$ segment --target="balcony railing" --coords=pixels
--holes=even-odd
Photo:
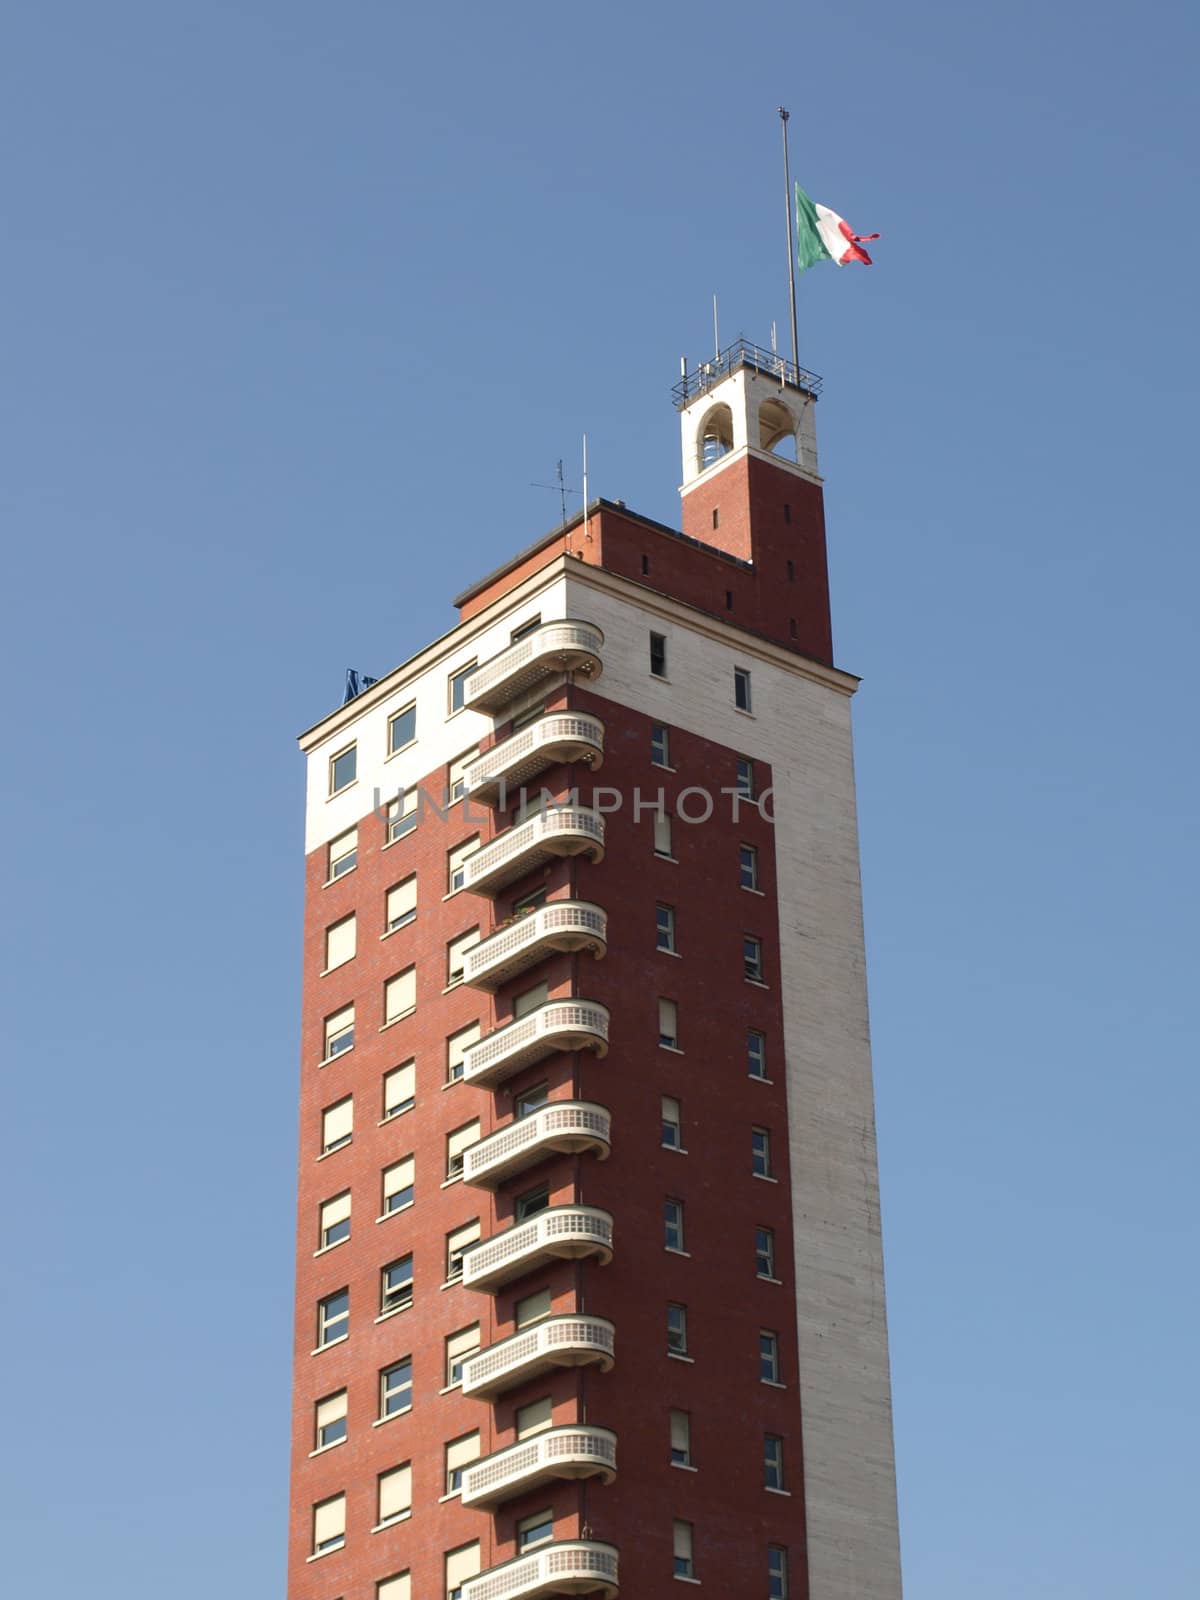
[[[487,804],[507,804],[518,796],[521,787],[555,766],[578,761],[586,762],[594,772],[603,764],[604,725],[598,718],[582,713],[552,713],[511,735],[485,752],[466,768],[463,779],[464,790],[471,798]]]
[[[462,1393],[482,1398],[491,1397],[554,1368],[595,1365],[607,1373],[615,1361],[615,1327],[609,1320],[578,1314],[551,1317],[485,1349],[463,1363]]]
[[[492,894],[551,860],[586,853],[595,863],[603,859],[605,829],[603,817],[585,808],[574,806],[545,809],[518,826],[509,830],[467,859],[464,869],[464,886],[467,890]]]
[[[560,1206],[541,1211],[538,1215],[468,1249],[462,1256],[462,1283],[465,1288],[490,1291],[556,1259],[582,1259],[592,1257],[605,1266],[612,1259],[613,1217],[608,1211],[586,1206]]]
[[[589,1595],[598,1600],[614,1600],[618,1593],[618,1550],[611,1545],[593,1541],[555,1541],[470,1579],[463,1585],[462,1600],[538,1600],[542,1597],[569,1595]]]
[[[557,900],[548,902],[488,936],[466,952],[463,975],[466,984],[488,991],[494,991],[502,984],[542,960],[552,952],[586,951],[601,959],[607,950],[607,915],[599,906],[587,901]]]
[[[463,1081],[483,1087],[490,1087],[505,1080],[523,1068],[558,1052],[590,1048],[600,1059],[607,1054],[610,1016],[608,1009],[597,1001],[575,998],[550,1001],[521,1018],[490,1033],[465,1051]]]
[[[485,1457],[463,1469],[461,1503],[466,1506],[490,1507],[552,1480],[598,1478],[609,1484],[616,1476],[616,1435],[609,1429],[583,1424],[574,1424],[547,1429],[534,1436]]]
[[[607,1108],[591,1102],[575,1101],[550,1102],[531,1114],[505,1126],[463,1151],[463,1178],[469,1184],[493,1188],[513,1174],[531,1166],[553,1153],[591,1153],[604,1161],[611,1149],[611,1115]]]
[[[548,678],[570,672],[580,673],[594,680],[601,675],[603,668],[601,654],[605,635],[595,625],[580,621],[564,620],[543,624],[477,668],[464,684],[464,704],[474,710],[495,712],[522,693]]]
[[[781,384],[796,388],[814,397],[820,393],[824,381],[817,375],[799,367],[775,353],[766,350],[740,338],[710,360],[703,361],[692,371],[686,372],[672,390],[677,408],[681,410],[731,373],[744,367],[769,375]]]

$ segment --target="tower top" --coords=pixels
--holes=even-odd
[[[822,379],[781,356],[740,339],[689,372],[686,366],[672,392],[681,417],[683,491],[729,458],[747,453],[767,457],[813,480],[818,478],[813,406],[822,388]]]

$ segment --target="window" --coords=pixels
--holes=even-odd
[[[688,1350],[687,1327],[687,1309],[683,1304],[669,1303],[667,1309],[667,1346],[669,1354],[686,1355]]]
[[[551,1313],[552,1305],[551,1291],[546,1287],[516,1301],[514,1312],[514,1317],[517,1329],[520,1330],[539,1321]]]
[[[663,1095],[662,1104],[661,1144],[665,1147],[677,1150],[682,1149],[681,1114],[681,1105],[678,1099]]]
[[[519,1092],[514,1099],[514,1121],[529,1116],[548,1103],[549,1097],[548,1083],[544,1082]]]
[[[653,765],[670,769],[670,735],[669,730],[666,726],[656,724],[651,727],[651,761]]]
[[[382,1175],[383,1216],[388,1216],[413,1204],[415,1184],[414,1177],[414,1158],[409,1156],[384,1169]]]
[[[330,776],[329,791],[331,795],[339,792],[355,782],[357,774],[357,751],[355,743],[330,757]]]
[[[324,1249],[348,1239],[351,1231],[351,1191],[346,1191],[322,1203],[320,1207],[319,1238],[319,1248]]]
[[[465,701],[465,687],[466,681],[476,668],[477,662],[473,659],[451,675],[448,680],[448,707],[450,715],[463,708]]]
[[[480,1139],[480,1119],[476,1119],[450,1132],[446,1139],[446,1178],[452,1179],[461,1177],[463,1172],[464,1151]]]
[[[376,1586],[375,1600],[411,1600],[411,1574],[407,1571],[379,1581]]]
[[[392,932],[411,923],[416,918],[417,896],[417,879],[415,873],[387,890],[385,904],[385,923],[387,932]]]
[[[659,1045],[666,1048],[678,1049],[678,1003],[661,997],[658,1001],[658,1017]]]
[[[649,575],[650,567],[649,557],[643,553],[641,557],[641,569],[642,575]]]
[[[315,1448],[319,1450],[341,1442],[347,1435],[347,1391],[343,1389],[316,1402],[314,1413]]]
[[[347,1097],[322,1111],[321,1154],[327,1154],[351,1141],[353,1129],[353,1097]]]
[[[516,1434],[518,1441],[528,1438],[553,1426],[552,1401],[551,1396],[547,1395],[516,1409],[515,1417]]]
[[[388,753],[393,754],[414,742],[416,735],[416,706],[413,702],[389,717],[388,722]]]
[[[661,634],[650,632],[650,670],[652,675],[661,678],[667,678],[667,667],[666,638]]]
[[[515,733],[541,719],[545,713],[545,702],[539,700],[513,716],[510,723],[510,733]]]
[[[741,888],[749,890],[757,890],[759,886],[758,879],[758,850],[754,847],[744,843],[739,846],[739,879]]]
[[[411,1464],[405,1463],[377,1475],[377,1525],[381,1527],[406,1517],[411,1513],[412,1497],[412,1485]]]
[[[480,1024],[476,1022],[447,1038],[447,1062],[446,1079],[447,1083],[458,1082],[463,1078],[465,1054],[468,1048],[480,1040]]]
[[[466,773],[468,768],[479,756],[478,747],[473,747],[449,763],[447,784],[448,800],[453,802],[463,798],[466,793]]]
[[[357,864],[358,831],[356,826],[336,837],[328,846],[328,856],[327,877],[330,882],[350,872]]]
[[[514,1020],[518,1020],[547,1003],[549,998],[549,991],[547,982],[543,982],[515,996],[512,1002],[512,1014]]]
[[[415,1103],[415,1061],[411,1060],[387,1072],[383,1079],[383,1116],[384,1120],[398,1115],[411,1109]]]
[[[383,1267],[381,1273],[380,1315],[410,1308],[414,1300],[413,1279],[413,1256],[409,1254]]]
[[[541,626],[541,619],[540,614],[532,617],[511,631],[510,643],[515,643],[536,631]]]
[[[465,863],[480,847],[479,835],[476,835],[456,846],[447,853],[447,893],[453,893],[463,888],[465,877]]]
[[[511,909],[514,916],[521,916],[536,910],[546,903],[547,897],[547,890],[544,886],[513,900]]]
[[[712,528],[715,530],[719,528],[719,507],[714,507],[712,511]]]
[[[480,1237],[480,1223],[477,1218],[446,1235],[446,1282],[460,1281],[462,1275],[464,1254]]]
[[[325,1018],[324,1031],[324,1059],[328,1061],[352,1048],[354,1043],[355,1008],[350,1004]]]
[[[691,1466],[690,1429],[690,1414],[686,1411],[672,1409],[669,1413],[670,1463],[675,1466]]]
[[[387,980],[384,986],[384,1021],[385,1025],[409,1014],[415,1009],[416,995],[416,969],[415,964]]]
[[[671,906],[659,903],[656,908],[656,946],[658,950],[675,953],[676,943],[675,909]]]
[[[406,836],[416,828],[418,820],[418,791],[413,787],[388,803],[386,810],[386,843],[391,844]]]
[[[769,1434],[764,1436],[764,1483],[768,1489],[783,1490],[784,1483],[783,1438]]]
[[[317,1332],[317,1348],[321,1349],[347,1336],[349,1331],[350,1297],[348,1288],[344,1288],[318,1301]]]
[[[356,916],[351,914],[326,929],[324,970],[329,971],[351,960],[356,955]]]
[[[672,818],[670,814],[664,811],[656,811],[654,815],[653,833],[654,853],[661,857],[669,859],[673,858],[672,836]]]
[[[752,1172],[758,1177],[770,1177],[772,1173],[770,1133],[767,1129],[755,1126],[752,1130]]]
[[[465,1362],[480,1350],[480,1325],[476,1323],[454,1332],[445,1339],[445,1380],[447,1388],[461,1384]]]
[[[747,1034],[747,1063],[749,1076],[761,1080],[767,1080],[766,1045],[766,1037],[761,1031],[749,1030]]]
[[[775,1249],[774,1230],[766,1227],[756,1227],[755,1234],[756,1272],[759,1277],[775,1279]]]
[[[463,1472],[467,1465],[479,1459],[480,1453],[480,1434],[478,1430],[448,1442],[445,1447],[445,1495],[461,1493]]]
[[[788,1575],[787,1552],[783,1547],[771,1546],[768,1550],[768,1600],[788,1600]]]
[[[757,936],[745,935],[743,941],[744,976],[750,981],[763,982],[763,958],[762,941]]]
[[[345,1542],[345,1494],[341,1493],[316,1504],[313,1508],[313,1554],[318,1555],[341,1548]]]
[[[738,757],[736,762],[735,790],[738,797],[750,800],[756,799],[756,784],[755,767],[753,761],[748,758]]]
[[[551,1508],[547,1508],[522,1519],[517,1524],[517,1542],[518,1552],[522,1554],[553,1539],[553,1512]]]
[[[468,1579],[478,1575],[480,1568],[480,1546],[478,1540],[445,1554],[444,1565],[446,1600],[462,1600],[463,1587]]]
[[[684,1206],[682,1201],[672,1198],[667,1198],[664,1203],[664,1243],[667,1250],[684,1253]]]
[[[514,1219],[516,1223],[527,1221],[547,1208],[549,1204],[549,1188],[546,1183],[517,1196],[514,1206]]]
[[[462,981],[467,952],[479,943],[479,929],[477,925],[447,944],[447,986],[451,986]]]
[[[780,1383],[780,1369],[778,1335],[772,1331],[760,1330],[759,1337],[760,1380],[767,1383]]]
[[[749,669],[735,668],[734,679],[735,705],[737,709],[748,712],[752,711],[751,674]]]
[[[412,1357],[407,1357],[382,1370],[380,1377],[381,1401],[380,1418],[387,1418],[412,1408]]]
[[[725,590],[725,606],[727,610],[732,610],[734,607],[734,598],[733,591]]]
[[[694,1576],[693,1546],[693,1528],[691,1523],[676,1519],[673,1524],[673,1571],[675,1577],[690,1578]]]

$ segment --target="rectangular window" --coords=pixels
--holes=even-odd
[[[683,1304],[669,1303],[667,1309],[667,1346],[669,1353],[680,1355],[687,1354],[688,1348],[687,1323],[687,1309]]]
[[[548,1083],[544,1082],[518,1092],[514,1099],[514,1120],[519,1120],[532,1114],[548,1103],[549,1097]]]
[[[678,1099],[663,1095],[661,1102],[662,1107],[661,1142],[664,1147],[678,1150],[682,1148],[681,1113],[681,1104]]]
[[[453,893],[463,888],[465,876],[465,862],[480,849],[480,837],[476,835],[449,850],[447,857],[447,893]]]
[[[450,715],[462,708],[465,702],[465,684],[470,675],[476,670],[477,662],[474,658],[448,677],[448,708]]]
[[[314,1413],[315,1448],[319,1450],[340,1442],[347,1437],[347,1391],[343,1389],[316,1402]]]
[[[515,643],[536,631],[541,626],[541,618],[539,613],[512,630],[510,637],[510,643]]]
[[[445,1380],[447,1388],[461,1384],[464,1364],[471,1357],[478,1353],[480,1346],[480,1325],[476,1323],[454,1332],[445,1339]]]
[[[317,1330],[317,1348],[321,1349],[347,1336],[349,1331],[350,1297],[349,1288],[344,1288],[318,1301]]]
[[[385,902],[385,931],[392,932],[413,922],[416,916],[417,902],[417,876],[413,874],[392,887],[387,892]]]
[[[329,769],[329,793],[333,795],[348,787],[356,781],[357,771],[357,751],[356,744],[351,744],[330,758]]]
[[[654,815],[653,833],[654,853],[662,858],[673,859],[672,826],[672,816],[664,811],[656,811]]]
[[[355,1007],[350,1004],[325,1018],[324,1031],[324,1059],[328,1061],[344,1053],[354,1046]]]
[[[346,1191],[322,1203],[320,1207],[319,1236],[319,1248],[325,1249],[349,1239],[351,1230],[351,1190]]]
[[[412,703],[388,717],[388,754],[394,754],[416,740],[416,704]]]
[[[480,1119],[476,1119],[450,1132],[446,1139],[446,1179],[462,1177],[464,1153],[467,1148],[477,1142],[480,1136]]]
[[[383,1116],[384,1120],[398,1115],[411,1109],[415,1103],[415,1061],[410,1060],[391,1070],[383,1077]]]
[[[674,1049],[678,1049],[678,1004],[672,1000],[661,998],[658,1001],[658,1014],[659,1046]]]
[[[514,1206],[514,1222],[520,1223],[531,1219],[549,1206],[549,1188],[546,1183],[517,1195]]]
[[[543,982],[515,996],[512,1002],[512,1014],[514,1020],[519,1020],[547,1003],[549,999],[548,983]]]
[[[463,798],[466,792],[466,769],[479,757],[479,749],[475,745],[449,763],[447,779],[448,800],[452,803]]]
[[[416,968],[414,964],[386,981],[384,988],[384,1021],[385,1025],[411,1013],[415,1009],[416,995]]]
[[[324,1109],[322,1115],[321,1153],[326,1154],[350,1142],[353,1131],[353,1097],[346,1098]]]
[[[336,837],[328,846],[327,879],[333,881],[349,872],[357,865],[358,831],[356,826]]]
[[[411,1463],[405,1463],[377,1475],[377,1524],[381,1527],[406,1517],[411,1513],[412,1499],[412,1484]]]
[[[465,1054],[468,1048],[480,1040],[480,1024],[475,1022],[447,1039],[447,1059],[446,1082],[458,1082],[463,1078]]]
[[[380,1377],[380,1418],[387,1418],[412,1408],[412,1357],[407,1357],[382,1370]]]
[[[518,1408],[515,1414],[516,1437],[520,1441],[546,1430],[553,1425],[552,1398],[547,1395]]]
[[[677,1519],[673,1523],[673,1571],[675,1577],[690,1578],[694,1576],[693,1545],[693,1525],[689,1522]]]
[[[345,1494],[341,1493],[316,1504],[313,1508],[313,1554],[318,1555],[341,1548],[345,1542]]]
[[[736,761],[736,767],[735,790],[738,797],[745,799],[752,800],[756,798],[756,786],[755,767],[753,761],[748,758],[738,757]]]
[[[783,1438],[769,1434],[764,1436],[764,1484],[769,1489],[783,1490],[784,1486]]]
[[[770,1134],[767,1129],[755,1126],[752,1130],[752,1172],[758,1177],[770,1177],[772,1173],[771,1148]]]
[[[739,847],[739,880],[741,889],[758,890],[759,886],[758,873],[758,851],[754,846],[742,843]]]
[[[760,1381],[778,1384],[780,1369],[778,1335],[767,1330],[759,1330]]]
[[[384,1169],[382,1175],[383,1216],[388,1216],[413,1204],[415,1189],[415,1165],[413,1156],[409,1156]]]
[[[749,1076],[761,1080],[767,1080],[766,1036],[758,1030],[749,1030],[747,1034],[747,1064]]]
[[[467,952],[479,943],[480,931],[477,925],[447,944],[447,986],[452,986],[462,981]]]
[[[744,976],[750,981],[763,982],[763,949],[761,939],[755,936],[745,935],[743,941]]]
[[[480,1434],[477,1430],[448,1442],[445,1447],[445,1495],[461,1493],[463,1473],[466,1466],[480,1458]]]
[[[467,1580],[478,1575],[480,1571],[480,1545],[478,1540],[447,1553],[444,1559],[444,1567],[446,1600],[462,1600],[463,1588]]]
[[[418,820],[418,789],[412,788],[405,791],[402,797],[398,797],[389,802],[386,811],[386,843],[391,844],[406,836],[416,828]]]
[[[351,914],[326,929],[324,970],[329,971],[351,960],[356,955],[356,916]]]
[[[539,1290],[517,1301],[514,1310],[514,1317],[517,1329],[521,1330],[541,1320],[550,1314],[552,1309],[552,1299],[551,1292],[548,1288]]]
[[[667,642],[665,636],[651,631],[649,637],[650,659],[650,670],[652,675],[662,679],[667,677]]]
[[[748,712],[752,710],[751,673],[749,669],[741,668],[734,668],[734,679],[735,705],[737,709]]]
[[[656,907],[656,949],[673,953],[676,949],[676,923],[674,907],[660,903]]]
[[[413,1256],[409,1254],[382,1267],[380,1278],[380,1315],[412,1307],[414,1296]]]
[[[654,724],[651,728],[651,764],[665,768],[670,768],[670,733],[668,728],[663,725]]]
[[[677,1466],[691,1466],[690,1415],[687,1411],[672,1409],[669,1413],[670,1455],[671,1464]]]
[[[553,1512],[550,1507],[519,1520],[517,1527],[517,1544],[518,1552],[523,1554],[553,1539]]]
[[[514,916],[521,916],[537,910],[547,902],[547,888],[543,886],[523,896],[517,898],[512,902],[511,911]]]
[[[462,1278],[462,1263],[465,1252],[480,1239],[480,1220],[475,1219],[446,1235],[446,1282],[456,1282]]]
[[[768,1552],[768,1577],[769,1585],[768,1594],[769,1600],[789,1600],[787,1551],[784,1547],[770,1546]]]
[[[407,1571],[379,1581],[375,1590],[375,1600],[412,1600],[410,1573]]]
[[[756,1272],[759,1277],[771,1279],[775,1279],[775,1249],[774,1230],[766,1227],[756,1227],[755,1234]]]
[[[684,1249],[684,1206],[682,1201],[668,1197],[664,1202],[664,1245],[667,1250],[683,1253]]]

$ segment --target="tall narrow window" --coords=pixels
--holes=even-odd
[[[760,1330],[759,1339],[760,1381],[774,1384],[780,1382],[780,1364],[778,1334],[768,1330]]]
[[[480,1350],[480,1324],[474,1323],[449,1335],[445,1341],[445,1381],[447,1388],[461,1385],[464,1363]]]
[[[679,1048],[678,1008],[677,1003],[671,999],[660,998],[658,1002],[659,1045],[666,1048],[675,1049]]]
[[[447,1553],[444,1559],[444,1577],[446,1600],[462,1600],[463,1590],[467,1580],[478,1575],[480,1571],[480,1545],[478,1540]]]
[[[385,903],[385,932],[392,932],[410,924],[416,918],[417,902],[417,879],[415,873],[388,890]]]
[[[667,678],[667,642],[665,636],[651,631],[650,636],[650,670],[652,675],[661,678]]]
[[[464,1151],[478,1141],[480,1136],[480,1120],[477,1118],[448,1133],[446,1140],[446,1176],[448,1180],[462,1177],[463,1172]]]
[[[464,887],[466,862],[480,847],[479,835],[475,835],[451,849],[447,857],[447,893],[454,893]]]
[[[479,927],[474,927],[447,944],[447,987],[462,982],[467,952],[479,943],[480,933]]]
[[[740,888],[757,891],[759,887],[758,864],[758,851],[754,846],[744,843],[739,846],[739,876]]]
[[[480,1223],[478,1219],[474,1220],[454,1230],[446,1236],[446,1282],[455,1282],[461,1280],[463,1269],[463,1257],[470,1247],[480,1239]]]
[[[753,1029],[747,1032],[747,1063],[749,1076],[761,1080],[767,1080],[766,1036],[761,1032]]]
[[[326,1108],[322,1113],[322,1141],[321,1154],[327,1154],[350,1142],[353,1132],[353,1097],[346,1098]]]
[[[358,831],[356,825],[331,841],[328,847],[327,879],[331,882],[351,871],[357,865]]]
[[[409,1254],[381,1268],[381,1286],[380,1315],[409,1308],[413,1305],[414,1293],[413,1256]]]
[[[320,1450],[343,1441],[347,1435],[347,1391],[343,1389],[316,1402],[314,1416],[315,1448]]]
[[[324,1059],[328,1061],[344,1053],[354,1046],[355,1007],[350,1004],[325,1018],[324,1031]]]
[[[743,799],[752,800],[756,798],[756,782],[754,762],[748,758],[738,757],[736,761],[735,778],[735,790],[738,797]]]
[[[391,715],[388,720],[388,753],[394,754],[416,740],[416,706],[413,702]]]
[[[357,751],[356,744],[352,744],[330,758],[330,778],[329,793],[334,794],[348,787],[357,780]]]
[[[389,802],[386,809],[386,843],[391,844],[406,836],[416,828],[418,820],[418,791],[414,786]]]
[[[480,1040],[480,1022],[475,1022],[451,1036],[447,1040],[447,1054],[446,1081],[450,1083],[457,1082],[463,1078],[465,1054],[470,1047]]]
[[[456,1494],[461,1492],[464,1469],[480,1457],[480,1434],[478,1430],[447,1442],[445,1449],[445,1494]]]
[[[749,669],[735,667],[734,676],[735,705],[739,710],[750,712],[752,708],[751,675]]]
[[[378,1475],[377,1482],[377,1526],[383,1527],[411,1515],[412,1496],[411,1463],[404,1463]]]
[[[693,1542],[693,1525],[689,1522],[676,1519],[673,1523],[673,1568],[674,1576],[682,1578],[690,1578],[694,1576]]]
[[[384,1024],[391,1023],[409,1014],[415,1009],[416,997],[416,969],[415,964],[386,981],[384,988]]]
[[[473,747],[449,763],[447,785],[448,801],[453,802],[463,798],[466,793],[466,774],[469,767],[479,756],[478,747]]]
[[[516,1437],[520,1441],[544,1431],[553,1425],[553,1412],[551,1395],[545,1395],[517,1409],[515,1416]]]
[[[415,1164],[412,1155],[384,1169],[382,1176],[383,1216],[389,1216],[413,1204],[415,1188]]]
[[[774,1230],[766,1227],[757,1227],[755,1231],[755,1247],[756,1273],[759,1277],[773,1280],[776,1276],[775,1267],[775,1247]]]
[[[656,811],[654,815],[653,831],[654,853],[661,857],[669,859],[673,858],[672,825],[672,816],[665,811]]]
[[[318,1301],[317,1330],[317,1349],[323,1348],[347,1336],[349,1331],[350,1301],[349,1288],[344,1288]]]
[[[407,1357],[382,1370],[380,1377],[380,1418],[387,1418],[412,1408],[412,1357]]]
[[[763,950],[761,938],[745,934],[743,941],[743,953],[744,975],[746,979],[755,982],[763,982]]]
[[[667,1250],[679,1253],[684,1253],[684,1205],[681,1200],[669,1198],[664,1201],[664,1245]]]
[[[682,1150],[681,1105],[679,1100],[668,1096],[661,1096],[661,1142],[664,1147],[677,1150]]]
[[[409,1060],[385,1074],[383,1081],[383,1115],[384,1121],[412,1109],[415,1102],[415,1061]]]
[[[676,953],[676,919],[674,906],[659,903],[656,907],[656,948],[661,951]]]
[[[451,675],[448,680],[448,709],[451,714],[461,709],[465,702],[465,689],[466,681],[475,670],[477,663],[473,659]]]
[[[329,971],[353,959],[356,953],[356,916],[351,914],[326,929],[325,940],[325,970]]]
[[[670,768],[670,736],[669,729],[663,725],[653,724],[651,730],[651,763],[664,768]]]
[[[313,1508],[313,1555],[321,1555],[340,1548],[345,1544],[345,1494],[341,1493],[316,1504]]]
[[[769,1434],[764,1436],[764,1482],[767,1489],[784,1490],[784,1471],[783,1438]]]
[[[686,1355],[688,1351],[687,1309],[683,1304],[669,1303],[667,1309],[667,1345],[669,1354]]]
[[[319,1248],[326,1249],[349,1238],[351,1231],[351,1191],[347,1190],[322,1203],[320,1210],[319,1237]]]
[[[673,1409],[669,1413],[670,1453],[670,1463],[675,1466],[691,1466],[690,1414],[686,1411]]]
[[[769,1130],[755,1126],[752,1130],[752,1172],[759,1177],[772,1177],[771,1138]]]
[[[787,1551],[784,1547],[770,1546],[768,1552],[768,1600],[788,1600],[789,1591],[788,1584],[788,1572]]]

